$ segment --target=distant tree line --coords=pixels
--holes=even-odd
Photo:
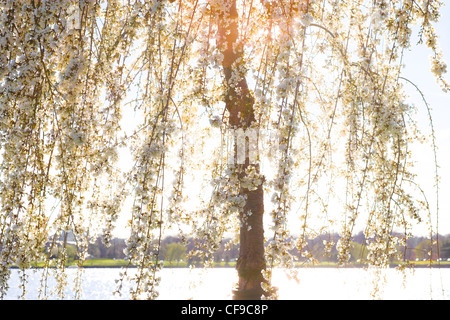
[[[444,260],[450,259],[450,235],[439,235],[439,248],[435,243],[432,247],[430,240],[424,237],[413,237],[407,241],[406,247],[398,247],[398,251],[403,254],[405,259],[412,261],[417,260],[427,260],[431,258],[435,261],[438,257]],[[175,265],[181,261],[185,261],[189,264],[195,264],[201,261],[199,257],[189,254],[198,249],[199,240],[190,239],[182,239],[172,236],[168,236],[162,240],[161,250],[159,255],[160,259]],[[101,237],[99,237],[89,244],[88,251],[88,259],[125,259],[124,251],[127,246],[124,239],[114,238],[110,241],[110,245],[106,246]],[[329,251],[325,251],[324,241],[336,243],[340,239],[338,234],[324,235],[308,240],[308,250],[314,258],[321,262],[338,262],[338,255],[335,244]],[[213,255],[214,262],[222,262],[225,264],[236,261],[239,255],[239,244],[234,242],[229,239],[224,239],[219,247]],[[364,234],[361,232],[354,236],[351,248],[351,255],[350,262],[355,262],[366,259],[367,251]],[[66,247],[66,252],[70,260],[77,260],[77,251],[75,246],[69,242]],[[292,249],[291,253],[299,258],[299,261],[307,262],[307,258],[302,257],[296,249]],[[60,253],[56,247],[51,254],[54,258]]]
[[[197,250],[196,245],[199,242],[192,239],[182,240],[178,237],[168,236],[162,240],[160,259],[176,264],[180,261],[186,261],[189,263],[195,263],[200,262],[200,258],[188,254],[194,250]],[[106,246],[102,240],[102,237],[98,237],[95,241],[89,244],[88,250],[89,258],[96,259],[100,258],[119,259],[125,259],[124,249],[126,248],[126,243],[124,239],[114,238],[111,242],[110,246]],[[217,251],[213,255],[214,262],[223,262],[228,263],[237,260],[239,252],[239,246],[236,244],[232,244],[230,239],[226,239],[221,245]]]

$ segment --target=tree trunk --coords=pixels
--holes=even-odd
[[[234,293],[234,299],[238,300],[245,299],[258,300],[264,293],[261,284],[265,281],[261,273],[266,267],[264,252],[264,241],[263,218],[264,209],[263,202],[263,189],[261,184],[256,190],[252,191],[245,189],[240,191],[247,196],[247,200],[244,211],[241,215],[241,221],[244,221],[243,215],[251,211],[252,215],[246,218],[247,223],[242,225],[240,229],[240,249],[239,256],[236,268],[238,272],[239,278],[238,288]]]
[[[237,300],[245,299],[254,300],[260,299],[264,293],[261,284],[265,281],[261,273],[266,267],[264,252],[264,232],[263,225],[264,203],[263,185],[261,184],[254,190],[240,188],[240,194],[245,196],[247,200],[240,217],[242,224],[240,230],[240,251],[236,268],[239,276],[238,288],[234,293],[233,298]],[[222,65],[226,83],[226,92],[225,99],[226,107],[229,113],[229,126],[233,129],[241,129],[245,130],[256,125],[253,106],[254,99],[249,90],[245,76],[241,71],[242,44],[238,42],[239,31],[238,26],[238,13],[236,7],[236,0],[228,0],[229,14],[225,17],[219,14],[218,29],[218,45],[223,53]],[[252,165],[259,175],[259,165],[250,163],[248,153],[244,164],[235,164],[241,178],[245,173],[246,169]]]

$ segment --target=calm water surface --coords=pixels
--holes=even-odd
[[[309,300],[324,299],[328,300],[347,299],[373,299],[374,287],[374,281],[377,277],[374,271],[356,268],[305,268],[298,270],[298,282],[283,270],[275,270],[273,274],[273,284],[279,288],[279,299],[304,299]],[[223,268],[204,270],[196,269],[175,268],[161,270],[160,299],[170,300],[201,299],[211,300],[220,299],[231,299],[231,289],[237,278],[236,271],[232,268]],[[381,275],[384,285],[380,287],[377,298],[382,299],[414,299],[418,300],[439,299],[450,300],[450,269],[418,269],[406,272],[406,275],[394,269],[383,270]],[[82,299],[96,300],[119,299],[129,299],[127,287],[122,290],[122,296],[113,295],[116,285],[115,280],[119,279],[120,268],[94,268],[85,270],[82,285]],[[41,275],[41,270],[29,271],[26,299],[37,299]],[[19,274],[18,270],[13,270],[9,282],[10,288],[5,299],[16,299],[21,294]],[[66,291],[66,299],[74,299],[72,290],[76,269],[67,269],[67,277],[68,287]],[[54,278],[49,278],[50,288],[55,282]],[[49,296],[50,300],[55,297]]]

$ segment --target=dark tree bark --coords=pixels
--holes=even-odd
[[[241,129],[245,130],[256,125],[254,110],[254,99],[248,88],[246,77],[241,70],[242,56],[242,43],[239,43],[238,14],[236,7],[236,0],[228,0],[229,10],[227,16],[219,15],[218,26],[218,45],[224,54],[222,64],[226,86],[225,102],[229,117],[229,126],[234,129]],[[234,299],[247,299],[255,300],[260,299],[264,292],[261,285],[264,280],[262,272],[266,267],[264,252],[264,232],[263,225],[264,203],[263,185],[261,184],[254,190],[240,188],[240,194],[247,198],[246,203],[240,215],[241,221],[247,221],[241,225],[240,234],[240,251],[236,268],[239,276],[238,288],[234,293]],[[259,166],[255,164],[250,164],[247,156],[244,164],[236,165],[236,169],[242,178],[246,169],[252,165],[259,175]],[[251,215],[246,214],[251,211]]]

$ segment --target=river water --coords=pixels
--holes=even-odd
[[[283,270],[278,269],[273,271],[273,284],[278,288],[279,300],[343,300],[347,299],[358,300],[380,299],[393,300],[418,300],[441,299],[450,300],[450,268],[436,269],[420,268],[403,273],[393,269],[384,270],[377,272],[360,268],[302,268],[297,270],[297,280],[293,280],[290,274]],[[237,279],[236,271],[232,268],[200,269],[176,268],[166,268],[161,271],[161,283],[159,289],[159,299],[170,300],[199,299],[210,300],[231,299],[231,290]],[[128,289],[125,284],[121,297],[113,294],[116,287],[116,280],[119,279],[120,268],[90,268],[84,270],[81,299],[94,300],[129,299]],[[28,272],[28,281],[26,299],[37,299],[41,276],[41,269]],[[10,288],[5,299],[17,299],[21,293],[19,273],[15,268],[8,283]],[[74,295],[72,291],[76,270],[68,268],[66,272],[68,285],[66,291],[66,299],[73,299]],[[55,282],[54,278],[49,278],[50,288]],[[49,299],[57,298],[50,295]]]

